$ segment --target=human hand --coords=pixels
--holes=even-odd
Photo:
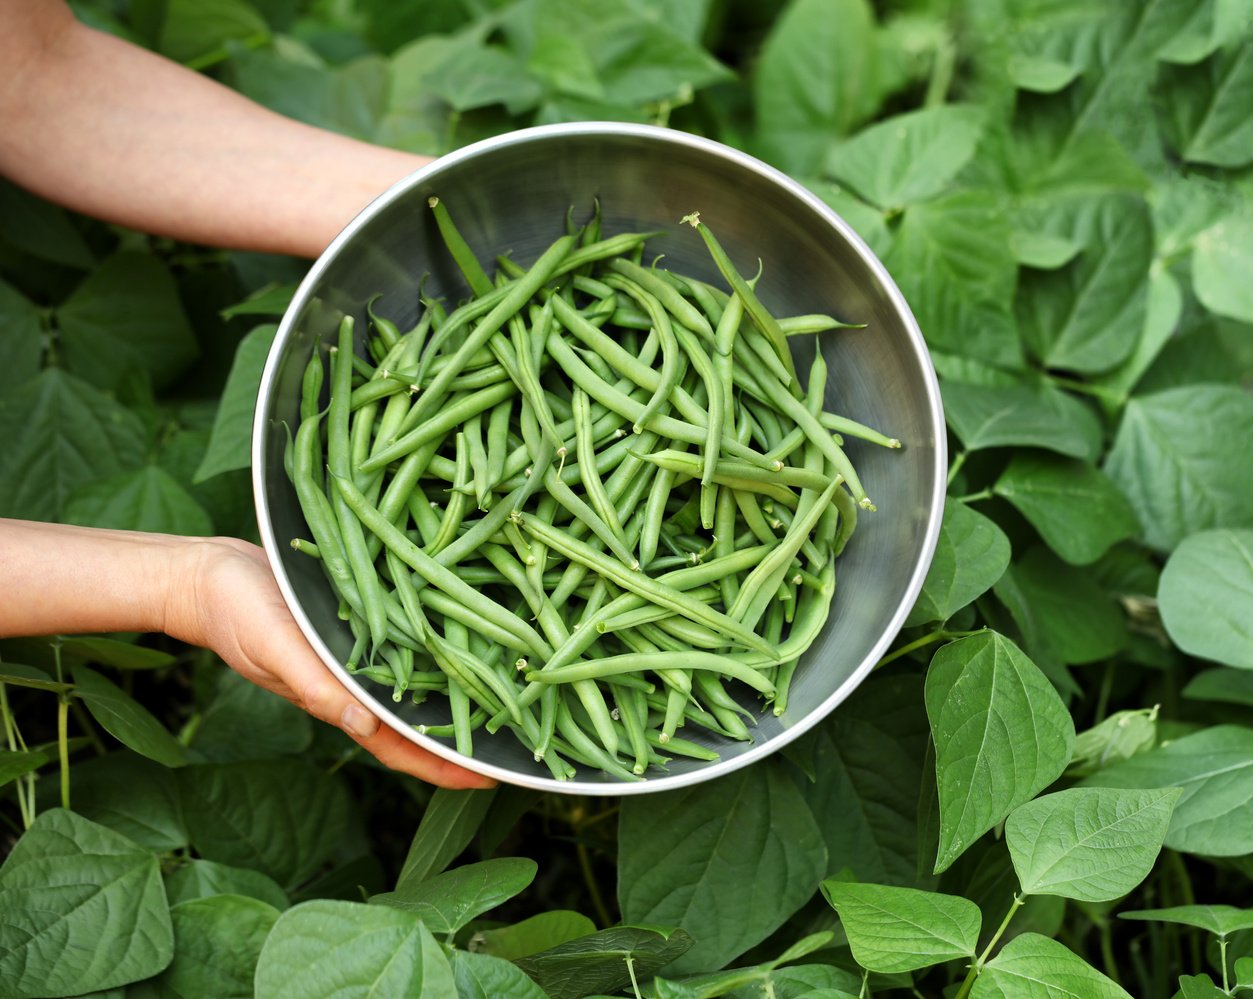
[[[212,649],[244,678],[287,699],[310,714],[341,729],[386,766],[442,787],[458,789],[491,787],[495,782],[424,750],[378,720],[332,674],[309,645],[283,599],[261,548],[230,538],[188,540],[175,554],[165,613],[165,630],[175,638]]]

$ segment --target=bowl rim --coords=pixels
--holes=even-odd
[[[307,641],[339,682],[386,725],[433,755],[505,784],[541,791],[599,796],[654,793],[685,788],[735,772],[769,756],[817,726],[863,682],[900,631],[920,593],[937,546],[946,495],[947,439],[938,379],[925,340],[910,307],[882,262],[850,225],[814,193],[783,172],[745,152],[712,139],[656,125],[597,121],[532,126],[480,140],[438,157],[388,187],[359,212],[324,249],[303,278],[281,320],[263,368],[252,425],[251,468],[258,527],[266,557],[283,598]],[[457,752],[453,746],[419,733],[398,717],[341,664],[325,644],[305,612],[283,566],[279,544],[269,514],[263,462],[276,374],[283,350],[320,279],[357,233],[414,187],[464,161],[522,144],[571,136],[624,136],[694,148],[763,177],[809,208],[844,239],[876,277],[903,325],[925,386],[927,413],[936,432],[933,444],[933,489],[927,505],[929,519],[914,569],[900,601],[866,655],[840,686],[790,727],[736,755],[679,774],[654,776],[633,783],[618,779],[559,781],[551,777],[523,773]]]

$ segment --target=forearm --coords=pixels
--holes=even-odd
[[[0,94],[0,172],[42,196],[89,215],[151,233],[209,245],[314,256],[374,197],[428,159],[368,144],[293,121],[257,105],[225,87],[147,51],[79,24],[61,5],[39,0],[35,7],[54,8],[58,13],[12,13],[13,0],[8,1],[8,19],[27,17],[26,40]]]
[[[166,606],[170,589],[187,545],[196,543],[168,536],[0,519],[0,578],[5,582],[0,608],[0,637],[108,631],[162,631],[166,625]]]

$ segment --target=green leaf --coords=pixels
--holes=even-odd
[[[1101,449],[1101,430],[1095,415],[1080,401],[1046,383],[1007,385],[980,385],[948,380],[942,384],[946,420],[968,451],[1009,446],[1041,448],[1074,458],[1089,461],[1095,460]]]
[[[584,996],[617,991],[628,984],[631,977],[627,963],[629,958],[637,981],[645,979],[664,967],[669,967],[694,944],[692,938],[681,929],[667,930],[635,926],[617,926],[560,945],[549,950],[517,960],[516,965],[532,978],[551,999],[579,999]]]
[[[1246,41],[1243,45],[1220,51],[1204,62],[1195,66],[1164,68],[1159,88],[1163,106],[1164,131],[1175,148],[1186,161],[1238,169],[1253,161],[1253,114],[1246,96],[1253,87],[1253,42]]]
[[[130,749],[168,767],[181,767],[187,763],[186,751],[173,735],[146,709],[110,680],[87,667],[75,666],[72,673],[76,687],[73,695],[81,698],[94,719],[107,731]]]
[[[8,662],[0,662],[0,683],[6,683],[27,688],[57,693],[66,692],[73,689],[73,684],[67,682],[63,683],[55,680],[44,670],[23,664]]]
[[[946,504],[936,551],[919,597],[906,622],[907,627],[934,621],[946,621],[955,613],[972,602],[995,584],[1008,566],[1011,554],[1009,540],[995,523],[965,504],[952,501]]]
[[[1213,312],[1253,324],[1253,292],[1246,278],[1253,267],[1253,212],[1246,211],[1225,218],[1196,237],[1191,265],[1193,287],[1200,302]]]
[[[1246,28],[1250,10],[1247,0],[1200,0],[1194,7],[1193,14],[1185,26],[1158,52],[1158,57],[1164,61],[1183,64],[1192,64],[1208,57],[1218,48],[1239,39]]]
[[[166,0],[157,47],[162,54],[178,62],[189,62],[218,50],[231,41],[243,41],[258,38],[263,40],[269,36],[269,26],[256,10],[244,0]]]
[[[172,477],[157,465],[148,465],[139,470],[92,482],[78,489],[67,498],[61,518],[64,522],[84,526],[191,536],[208,536],[215,532],[208,512]]]
[[[908,888],[824,880],[821,885],[824,896],[837,911],[857,963],[871,971],[890,974],[911,971],[962,957],[974,957],[979,937],[981,915],[977,905],[965,898]]]
[[[285,284],[271,283],[258,289],[239,302],[220,311],[219,315],[225,321],[239,316],[248,315],[282,316],[286,311],[298,287],[296,284]],[[255,334],[255,329],[249,336]]]
[[[1075,741],[1072,761],[1066,772],[1068,777],[1086,776],[1112,764],[1152,749],[1157,741],[1157,721],[1158,708],[1116,711],[1091,728],[1078,734]]]
[[[163,993],[186,999],[252,999],[255,967],[266,937],[279,917],[279,911],[264,902],[238,894],[219,894],[175,904],[170,911],[175,943],[174,958],[169,966],[152,984]]]
[[[892,240],[885,223],[885,216],[881,211],[867,204],[845,189],[831,181],[815,178],[804,178],[802,184],[820,198],[854,229],[876,255],[882,258],[888,253]]]
[[[0,750],[0,788],[14,780],[28,773],[32,772],[48,761],[48,757],[43,752]]]
[[[970,993],[971,999],[1133,999],[1126,991],[1092,967],[1061,943],[1035,933],[1025,933],[1013,938],[985,965]]]
[[[167,268],[154,256],[123,251],[108,258],[93,271],[56,312],[64,360],[68,369],[105,389],[116,389],[133,368],[147,371],[157,389],[171,382],[197,355],[197,345],[179,299],[177,287]]]
[[[313,900],[293,907],[279,917],[261,949],[255,976],[256,994],[271,999],[361,999],[371,996],[404,996],[416,999],[446,999],[457,994],[452,969],[443,950],[416,916],[385,907],[335,900]]]
[[[0,217],[6,221],[0,240],[14,249],[40,260],[86,271],[95,265],[95,256],[81,233],[71,220],[68,212],[5,180],[0,180]]]
[[[172,905],[190,900],[222,895],[243,896],[258,900],[280,911],[288,907],[290,901],[276,882],[259,872],[194,858],[165,876],[166,893]]]
[[[1144,529],[1144,540],[1155,549],[1168,552],[1190,534],[1212,528],[1243,527],[1253,524],[1253,464],[1233,459],[1233,442],[1253,439],[1253,399],[1244,389],[1226,385],[1191,385],[1132,399],[1127,406],[1104,468],[1131,503]]]
[[[262,372],[278,326],[264,325],[255,328],[246,335],[237,349],[230,373],[219,402],[208,447],[194,478],[196,483],[226,471],[250,467],[252,425]]]
[[[38,375],[44,347],[44,335],[40,312],[32,302],[4,281],[0,282],[0,334],[4,338],[5,364],[0,367],[0,395],[6,395]]]
[[[1230,669],[1210,669],[1198,674],[1189,681],[1182,692],[1183,696],[1190,699],[1216,701],[1253,707],[1253,673],[1244,670]]]
[[[15,391],[0,398],[0,516],[47,521],[58,516],[69,494],[80,486],[99,478],[140,467],[145,461],[146,435],[140,418],[88,384],[56,368],[50,368]]]
[[[836,147],[827,158],[827,170],[867,200],[886,210],[893,210],[932,198],[944,192],[956,175],[972,157],[983,130],[984,113],[974,106],[953,104],[908,112],[877,122]]]
[[[1253,957],[1241,957],[1234,962],[1235,982],[1237,988],[1241,990],[1253,989]]]
[[[1073,565],[1087,565],[1097,560],[1116,542],[1136,535],[1139,527],[1129,503],[1105,473],[1083,462],[1047,454],[1019,452],[994,484],[994,492],[1012,504],[1036,529],[1052,550],[1065,561]]]
[[[868,677],[843,707],[813,734],[812,768],[816,779],[798,781],[800,791],[810,808],[825,841],[829,858],[827,871],[846,866],[861,880],[878,883],[916,885],[918,861],[917,811],[920,789],[931,776],[923,771],[929,735],[923,703],[921,677],[877,674]]]
[[[1170,556],[1163,571],[1157,595],[1163,624],[1174,643],[1186,653],[1235,667],[1253,670],[1253,549],[1253,530],[1211,530],[1187,537]]]
[[[148,670],[174,665],[178,660],[174,655],[154,648],[138,645],[133,642],[102,636],[65,636],[60,639],[63,657],[81,658],[85,662],[103,664],[120,670]]]
[[[169,963],[174,952],[171,925],[156,856],[116,833],[63,809],[44,811],[17,842],[0,870],[0,979],[11,999],[55,995],[72,995],[115,987],[155,975]]]
[[[946,869],[980,836],[1055,780],[1070,760],[1075,731],[1069,714],[1051,683],[1011,641],[994,632],[985,632],[944,645],[934,656],[926,678],[926,704],[935,746],[940,816],[940,837],[935,872]]]
[[[1180,988],[1173,999],[1222,999],[1228,995],[1216,986],[1208,974],[1180,976],[1179,981]]]
[[[1123,607],[1086,570],[1065,564],[1044,547],[1038,546],[1029,550],[1007,573],[1029,607],[1035,628],[1040,632],[1050,651],[1066,664],[1081,664],[1105,659],[1124,648],[1129,640]]]
[[[1108,787],[1180,787],[1184,790],[1176,805],[1165,844],[1175,850],[1213,856],[1238,856],[1253,851],[1253,728],[1231,725],[1218,725],[1190,734],[1105,769],[1083,780],[1084,785]]]
[[[331,856],[347,826],[350,804],[341,781],[303,762],[276,760],[263,762],[193,765],[179,772],[183,808],[192,845],[203,858],[264,872],[286,888],[294,887],[316,872]]]
[[[793,0],[774,24],[762,47],[753,80],[757,129],[765,156],[782,169],[792,173],[816,173],[833,135],[844,135],[874,114],[884,97],[877,83],[879,58],[876,50],[874,14],[867,0]]]
[[[1155,909],[1127,911],[1119,913],[1120,918],[1125,919],[1172,923],[1196,927],[1221,937],[1225,937],[1243,930],[1253,929],[1253,909],[1243,909],[1227,905],[1207,905],[1193,904]]]
[[[1142,791],[1107,788],[1072,788],[1037,798],[1013,810],[1005,821],[1005,838],[1023,891],[1029,894],[1049,894],[1089,902],[1112,901],[1130,892],[1147,877],[1160,852],[1175,803],[1182,791],[1175,788]]]
[[[674,792],[627,798],[622,803],[619,828],[618,894],[623,918],[627,923],[677,926],[693,934],[697,944],[669,970],[676,973],[722,966],[773,932],[812,895],[814,883],[826,873],[827,855],[820,830],[802,796],[784,770],[772,765],[749,767],[723,778]],[[719,917],[732,909],[738,913],[733,921]],[[665,838],[656,835],[659,827],[668,830]]]
[[[309,748],[313,740],[313,722],[309,715],[281,697],[246,680],[238,674],[230,670],[221,672],[212,699],[204,709],[190,747],[210,762],[228,762],[301,754]]]
[[[1183,308],[1183,297],[1178,281],[1156,261],[1150,268],[1144,327],[1131,354],[1117,367],[1093,379],[1098,384],[1111,389],[1124,396],[1129,394],[1167,346],[1176,331]]]
[[[495,908],[526,889],[534,879],[538,868],[535,862],[527,858],[493,858],[486,861],[465,865],[423,881],[410,884],[403,890],[374,895],[368,901],[413,913],[435,934],[454,934],[475,918]]]
[[[1009,368],[1022,366],[1022,352],[1011,306],[1018,273],[1010,246],[1010,225],[1001,200],[983,189],[954,192],[924,203],[911,205],[904,213],[884,261],[913,310],[930,347]]]
[[[287,59],[278,48],[232,52],[232,63],[236,88],[251,99],[281,114],[312,125],[368,141],[374,139],[388,105],[389,67],[387,60],[375,55],[367,55],[332,69],[319,64],[311,65],[299,56]]]
[[[449,955],[456,987],[457,999],[548,999],[546,993],[520,969],[508,961],[486,954],[454,950]]]
[[[1037,269],[1050,270],[1060,268],[1074,259],[1084,249],[1078,241],[1070,237],[1023,229],[1016,229],[1011,232],[1011,246],[1014,257],[1020,264]]]
[[[476,949],[487,954],[511,961],[553,948],[565,942],[596,933],[595,924],[583,913],[567,910],[550,910],[508,926],[478,931],[475,935]]]
[[[428,879],[442,872],[472,841],[496,794],[495,789],[458,791],[439,788],[435,791],[428,803],[411,844],[397,881],[396,890],[403,891],[412,885]]]
[[[119,751],[100,757],[75,762],[72,771],[73,806],[77,813],[129,838],[137,844],[158,852],[166,852],[180,849],[188,845],[188,835],[182,815],[175,776],[167,767],[131,752]]]
[[[1054,93],[1063,89],[1076,79],[1080,71],[1078,66],[1041,56],[1034,56],[1023,54],[1015,54],[1009,58],[1009,75],[1014,85],[1019,89],[1042,93]]]
[[[1076,242],[1085,248],[1076,260],[1057,270],[1028,272],[1021,278],[1015,312],[1025,342],[1044,366],[1088,373],[1107,371],[1126,359],[1144,325],[1147,294],[1147,278],[1152,255],[1152,224],[1147,204],[1139,195],[1119,193],[1097,196],[1047,197],[1036,230]]]

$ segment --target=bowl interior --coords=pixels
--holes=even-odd
[[[894,638],[916,597],[934,548],[943,501],[944,437],[938,390],[924,343],[902,298],[880,264],[848,227],[802,188],[747,156],[693,136],[645,127],[580,125],[525,130],[467,148],[419,171],[378,199],[342,233],[309,272],[279,330],[261,387],[254,444],[254,472],[261,532],[282,589],[307,637],[332,669],[389,724],[429,749],[502,780],[539,788],[587,793],[624,793],[680,787],[752,762],[805,731],[846,698]],[[366,302],[406,330],[417,320],[419,287],[454,302],[467,291],[444,249],[426,200],[440,196],[473,249],[487,265],[501,252],[526,265],[564,231],[567,210],[581,223],[599,198],[605,233],[663,230],[648,246],[670,269],[724,286],[699,235],[679,218],[698,210],[742,272],[752,274],[764,262],[757,293],[776,315],[824,312],[868,328],[828,332],[818,341],[828,363],[827,408],[882,430],[904,442],[900,451],[849,441],[846,448],[878,510],[861,515],[854,537],[837,563],[837,589],[830,619],[797,670],[785,715],[761,714],[752,745],[717,740],[718,764],[675,759],[665,774],[631,785],[583,767],[574,782],[558,783],[508,734],[476,737],[473,761],[457,756],[450,743],[415,734],[413,723],[447,721],[437,707],[392,703],[389,689],[350,677],[341,667],[353,642],[319,566],[286,544],[307,531],[281,459],[288,427],[297,424],[301,375],[315,341],[332,341],[341,316],[352,313],[364,329]],[[799,371],[806,372],[815,338],[793,340]],[[685,728],[683,736],[715,745]]]

